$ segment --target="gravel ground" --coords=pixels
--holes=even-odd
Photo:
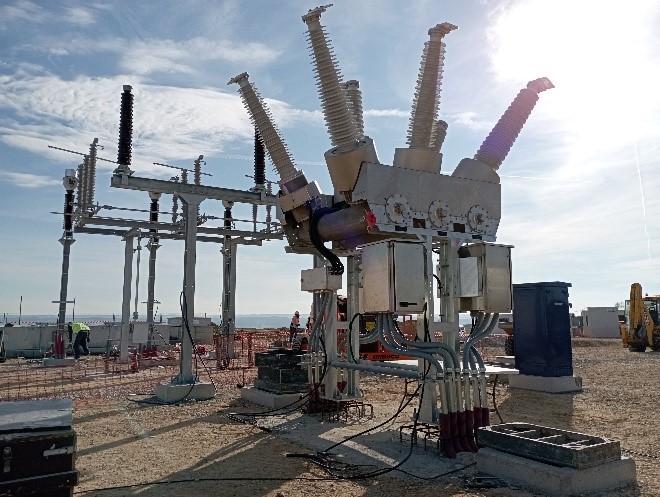
[[[352,440],[333,451],[342,463],[361,464],[360,472],[391,466],[408,457],[401,470],[362,480],[340,480],[303,458],[286,456],[290,454],[309,454],[386,420],[396,411],[402,397],[403,379],[369,377],[362,380],[365,398],[374,408],[374,417],[338,422],[298,413],[260,419],[256,425],[240,423],[226,416],[231,412],[253,412],[261,409],[240,399],[238,390],[222,390],[213,400],[165,406],[140,403],[144,396],[103,400],[75,400],[74,427],[78,437],[78,457],[76,465],[80,472],[80,482],[73,494],[104,497],[131,496],[176,496],[297,497],[310,495],[388,497],[395,495],[526,497],[538,494],[500,482],[498,489],[475,488],[475,454],[460,454],[458,459],[448,460],[440,456],[431,442],[426,449],[420,443],[411,450],[409,437],[399,441],[399,425],[409,422],[414,401],[396,421]],[[499,412],[505,422],[518,421],[559,428],[620,440],[624,453],[636,461],[638,485],[606,493],[618,497],[660,495],[660,482],[656,477],[660,452],[660,436],[654,427],[660,413],[656,384],[660,353],[629,353],[615,340],[573,339],[574,373],[583,378],[584,392],[577,394],[548,394],[510,389],[505,385],[497,385],[496,398]]]

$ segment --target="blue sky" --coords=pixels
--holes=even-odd
[[[333,43],[343,77],[360,81],[365,111],[365,132],[375,140],[381,161],[390,165],[395,147],[404,147],[421,52],[430,26],[447,21],[460,27],[448,36],[440,114],[449,124],[442,171],[449,173],[463,157],[471,157],[519,90],[536,77],[548,76],[557,88],[544,93],[502,167],[502,217],[497,242],[513,245],[514,282],[569,281],[574,311],[589,306],[608,306],[627,298],[631,282],[639,281],[648,293],[660,293],[657,250],[660,239],[660,76],[659,2],[639,0],[625,4],[592,0],[449,1],[339,0],[321,18]],[[64,2],[17,1],[0,3],[0,254],[0,312],[17,313],[21,295],[24,314],[56,314],[61,264],[62,218],[49,212],[62,210],[64,191],[61,181],[65,168],[77,168],[79,157],[46,148],[50,144],[84,153],[95,136],[104,147],[99,156],[116,160],[121,85],[131,83],[135,97],[132,168],[141,176],[168,179],[174,171],[151,165],[157,161],[188,168],[200,153],[206,157],[204,184],[240,189],[251,188],[253,130],[234,86],[225,85],[230,78],[245,70],[266,100],[296,162],[326,193],[332,190],[322,154],[331,146],[321,114],[301,15],[318,4],[295,1],[146,1]],[[239,249],[237,313],[286,313],[309,308],[310,296],[299,291],[299,270],[312,266],[309,256],[285,255],[283,241]],[[111,313],[120,310],[124,245],[119,238],[77,234],[72,250],[68,297],[77,299],[76,313]],[[183,269],[183,242],[165,241],[158,252],[156,296],[164,313],[177,312]],[[198,246],[196,312],[218,315],[221,295],[221,256],[215,243]],[[104,205],[148,209],[148,194],[109,188],[112,164],[99,162],[95,200]],[[146,300],[146,250],[140,268],[140,302]],[[201,212],[221,216],[223,210],[217,202],[204,201]],[[162,197],[161,210],[169,210],[172,197]],[[235,208],[235,217],[248,217],[249,209]]]

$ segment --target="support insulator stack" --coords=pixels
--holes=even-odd
[[[299,175],[292,158],[274,123],[271,115],[255,86],[249,82],[247,73],[241,73],[230,80],[228,84],[238,83],[239,87],[239,92],[253,124],[258,131],[259,136],[270,158],[279,174],[283,186]]]
[[[119,129],[119,137],[117,163],[121,166],[126,166],[131,164],[132,145],[133,113],[133,96],[131,92],[132,87],[129,85],[124,85],[121,97],[120,122]]]
[[[363,110],[361,90],[359,88],[359,82],[356,80],[350,80],[344,83],[344,87],[348,104],[355,124],[358,135],[358,139],[364,139],[364,129]]]
[[[497,170],[507,155],[538,100],[541,92],[555,87],[548,78],[543,77],[528,83],[526,88],[521,90],[499,120],[482,144],[474,158]]]
[[[226,207],[224,213],[224,228],[227,229],[231,229],[232,227],[232,211],[231,207]]]
[[[78,182],[76,186],[77,190],[78,201],[76,209],[77,216],[85,212],[86,208],[84,204],[84,199],[86,198],[85,185],[86,187],[85,178],[86,165],[89,157],[85,156],[83,163],[78,166],[77,173]]]
[[[272,205],[267,205],[266,208],[266,232],[269,233],[271,232],[272,213],[271,208],[272,210]],[[273,193],[272,189],[272,185],[269,181],[266,185],[266,194],[268,195],[272,195]]]
[[[442,120],[436,121],[431,139],[430,147],[434,150],[439,152],[445,140],[447,132],[448,127],[448,123]]]
[[[172,223],[176,223],[177,222],[178,214],[178,199],[177,195],[173,195],[172,210]],[[177,183],[179,182],[179,178],[176,176],[172,178],[172,182],[173,181]]]
[[[159,211],[159,202],[158,198],[152,198],[150,205],[150,222],[154,223],[158,223],[159,214],[158,209]],[[154,229],[150,229],[151,239],[151,243],[158,243],[158,239],[156,235],[158,230]]]
[[[67,190],[65,195],[64,210],[64,215],[63,228],[65,232],[65,236],[69,237],[72,236],[73,228],[73,218],[74,190]]]
[[[203,161],[203,155],[200,155],[194,162],[194,181],[195,185],[201,185],[201,164]]]
[[[262,187],[265,183],[265,152],[264,147],[260,138],[258,130],[255,129],[254,152],[254,182],[256,187]]]
[[[323,6],[311,10],[301,18],[308,26],[308,39],[314,65],[314,69],[317,86],[322,104],[326,124],[333,145],[342,150],[350,150],[356,146],[359,138],[358,132],[342,88],[341,82],[342,78],[330,43],[320,22],[321,14],[326,11],[327,6]]]
[[[85,209],[91,208],[94,204],[95,186],[96,170],[97,154],[98,138],[94,138],[89,151],[85,177],[86,185],[86,196],[84,201]],[[130,150],[129,152],[129,158],[130,156]],[[132,123],[131,128],[132,130]]]
[[[410,147],[430,148],[433,137],[433,130],[437,116],[440,97],[444,58],[444,45],[441,41],[445,35],[458,27],[448,23],[444,23],[435,26],[429,30],[430,39],[424,46],[411,114],[408,132],[407,142]]]

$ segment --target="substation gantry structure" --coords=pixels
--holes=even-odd
[[[278,215],[291,253],[307,253],[322,257],[324,262],[301,272],[301,290],[314,294],[316,320],[305,360],[311,381],[325,401],[339,403],[362,398],[358,373],[369,372],[418,380],[422,394],[415,422],[440,427],[444,453],[453,458],[458,451],[475,451],[475,428],[489,424],[485,364],[475,345],[496,327],[499,313],[512,310],[511,245],[494,244],[501,215],[501,185],[497,172],[539,98],[539,93],[554,87],[546,77],[531,81],[519,92],[472,158],[463,158],[451,174],[441,174],[442,148],[448,124],[438,118],[445,51],[444,37],[457,27],[447,22],[430,28],[429,39],[424,46],[405,148],[396,148],[392,166],[380,162],[372,139],[364,133],[361,89],[357,80],[344,81],[324,27],[319,20],[329,6],[321,6],[303,14],[322,109],[332,146],[324,155],[334,191],[326,195],[297,168],[259,92],[244,72],[228,82],[235,85],[279,175]],[[390,352],[419,359],[417,366],[361,360],[358,353],[360,344],[378,340]],[[337,322],[336,301],[346,270],[348,321],[352,321],[357,314],[370,315],[377,325],[369,332]],[[459,312],[471,312],[475,326],[463,345],[459,343]],[[400,330],[397,315],[416,314],[416,339],[407,338]],[[434,309],[434,291],[439,298],[440,309]]]
[[[167,401],[175,398],[182,390],[190,398],[208,398],[214,395],[211,385],[198,380],[192,369],[193,346],[191,333],[194,325],[194,311],[196,250],[197,241],[222,244],[223,290],[222,312],[223,322],[222,332],[227,347],[226,354],[231,358],[234,354],[236,266],[237,250],[238,245],[262,245],[264,240],[283,239],[283,233],[272,213],[276,203],[271,184],[265,177],[265,155],[261,141],[255,137],[254,185],[249,191],[202,185],[200,177],[211,174],[201,172],[202,154],[194,162],[194,169],[178,168],[181,176],[174,176],[169,181],[137,177],[130,168],[132,151],[133,97],[131,85],[125,85],[121,97],[118,156],[115,162],[97,156],[98,139],[94,139],[87,154],[51,147],[85,156],[77,171],[67,168],[63,180],[66,191],[64,214],[64,234],[60,241],[64,246],[57,335],[62,339],[66,311],[70,249],[75,233],[119,236],[125,241],[121,330],[120,334],[119,361],[126,361],[131,326],[130,313],[134,241],[138,239],[138,258],[140,238],[148,238],[149,259],[147,293],[147,324],[149,328],[149,340],[153,340],[156,266],[156,252],[162,239],[184,240],[184,278],[182,294],[182,343],[180,371],[170,384],[156,386],[156,394]],[[97,159],[116,163],[110,186],[147,192],[149,197],[149,208],[144,210],[103,205],[94,202],[94,197]],[[225,212],[221,218],[200,213],[200,204],[207,199],[221,202]],[[159,220],[160,208],[159,201],[163,194],[172,195],[171,223]],[[149,219],[143,220],[100,215],[103,211],[147,212]],[[237,219],[232,214],[232,209],[236,203],[252,204],[252,219]],[[265,221],[258,220],[260,205],[265,206]],[[208,221],[221,220],[220,227],[207,226]],[[132,317],[137,320],[137,294],[138,280],[136,279],[136,311]],[[188,181],[188,172],[194,173],[194,184]],[[236,229],[237,223],[248,228]],[[165,164],[153,163],[160,166],[173,167]],[[179,201],[183,207],[179,213]],[[77,188],[77,200],[74,192]]]

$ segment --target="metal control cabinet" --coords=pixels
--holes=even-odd
[[[540,282],[542,283],[513,284],[513,294],[514,300],[513,319],[515,350],[515,365],[521,374],[536,376],[552,377],[569,376],[573,374],[570,321],[568,297],[568,288],[572,284],[561,282]]]
[[[510,312],[512,308],[511,246],[490,244],[473,244],[461,248],[459,252],[460,312],[472,311],[495,312]]]
[[[41,497],[72,497],[74,488],[78,481],[78,473],[75,468],[76,446],[76,435],[72,427],[72,401],[68,399],[57,400],[9,402],[0,403],[0,452],[2,456],[2,471],[0,471],[0,495],[4,497],[20,497],[24,496]]]
[[[366,313],[392,312],[397,313],[419,313],[423,312],[426,294],[426,266],[425,251],[423,245],[415,243],[389,241],[365,246],[362,250],[362,279],[361,312]]]

